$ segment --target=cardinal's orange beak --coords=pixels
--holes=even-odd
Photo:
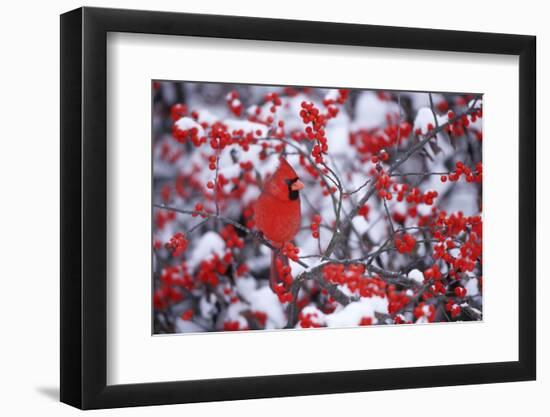
[[[298,191],[304,188],[305,187],[304,183],[303,183],[299,180],[298,180],[293,183],[292,184],[290,188],[294,191]]]

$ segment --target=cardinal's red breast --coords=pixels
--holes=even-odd
[[[277,247],[281,247],[287,242],[292,240],[300,228],[301,218],[300,200],[298,192],[304,186],[299,180],[293,168],[289,165],[287,161],[281,158],[281,162],[276,172],[267,180],[261,193],[255,205],[255,222],[257,227],[264,235],[268,239]]]

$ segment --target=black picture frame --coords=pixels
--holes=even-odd
[[[536,38],[532,36],[287,20],[95,8],[84,7],[61,15],[61,359],[61,401],[79,408],[88,409],[320,394],[533,380],[536,376],[536,130]],[[107,304],[107,184],[106,41],[108,32],[120,32],[311,43],[514,55],[519,56],[519,290],[519,361],[507,362],[334,372],[118,385],[109,386],[106,382],[107,368]]]

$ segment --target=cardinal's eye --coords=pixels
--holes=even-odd
[[[299,198],[299,194],[298,190],[294,190],[291,186],[299,180],[296,176],[296,178],[290,179],[286,179],[285,181],[287,185],[288,189],[288,196],[289,200],[296,200]]]

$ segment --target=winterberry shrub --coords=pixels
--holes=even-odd
[[[482,320],[482,175],[482,97],[470,94],[379,91],[158,81],[153,83],[153,234],[152,239],[154,332],[160,333],[366,326]],[[256,202],[283,157],[293,169],[304,187],[299,190],[300,223],[295,237],[285,242],[270,241],[256,221]],[[289,227],[284,211],[272,210],[273,228]]]

